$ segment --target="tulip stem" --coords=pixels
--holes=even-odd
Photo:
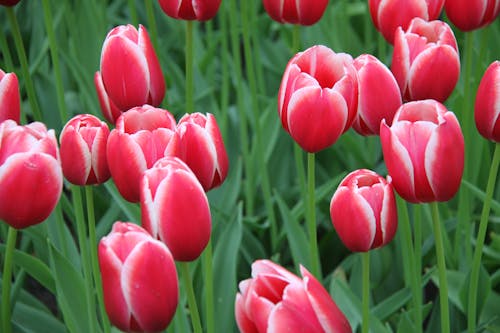
[[[194,333],[202,333],[202,328],[199,314],[196,300],[189,269],[189,262],[181,262],[180,264],[186,291],[187,293],[188,302]]]
[[[186,113],[190,114],[194,112],[194,97],[193,92],[194,87],[193,76],[193,21],[189,20],[186,20],[186,24],[185,49],[186,47],[185,56],[185,63],[186,87],[185,85],[186,93],[185,97],[186,99]]]
[[[421,275],[422,267],[422,232],[421,209],[421,205],[414,205],[414,251],[413,292],[414,303],[415,323],[416,333],[421,333],[423,329],[422,296],[422,273]]]
[[[99,267],[97,252],[98,242],[97,244],[96,233],[94,206],[93,190],[92,186],[86,186],[85,189],[86,200],[87,210],[87,214],[89,229],[89,242],[91,247],[90,250],[91,261],[95,287],[99,304],[99,308],[102,322],[105,333],[110,333],[110,324],[105,310],[104,303],[102,285],[101,277]]]
[[[300,25],[296,24],[294,24],[292,28],[292,56],[299,52],[301,46],[300,45]]]
[[[35,121],[42,121],[42,117],[38,103],[33,83],[29,69],[28,62],[19,26],[13,7],[7,7],[6,10],[8,18],[10,22],[11,27],[21,67],[25,83],[26,90],[33,115]]]
[[[148,26],[149,34],[150,32],[151,40],[154,48],[157,53],[159,49],[158,40],[158,35],[156,22],[154,12],[155,14],[155,10],[153,6],[153,0],[147,0],[145,3]]]
[[[311,270],[316,278],[320,281],[322,280],[320,265],[319,260],[317,238],[316,222],[315,199],[315,153],[308,153],[308,183],[307,212],[306,219],[309,237],[310,245],[310,250]]]
[[[12,329],[11,324],[11,305],[10,298],[11,286],[12,270],[13,254],[15,247],[17,236],[17,229],[9,226],[6,246],[5,255],[4,265],[2,279],[2,305],[1,310],[2,314],[3,332],[6,333],[11,333]]]
[[[492,199],[494,191],[500,160],[500,143],[496,143],[493,158],[491,165],[486,189],[486,193],[483,204],[476,244],[476,247],[474,253],[472,265],[468,301],[468,332],[471,333],[476,332],[477,304],[477,289],[479,281],[479,274],[480,270],[482,253],[486,234]]]
[[[439,210],[437,202],[430,203],[432,215],[434,236],[435,238],[436,256],[438,269],[439,281],[439,295],[441,315],[441,333],[449,333],[450,331],[449,311],[448,292],[445,257],[440,219],[439,216]]]
[[[4,71],[7,72],[14,72],[14,65],[12,59],[11,53],[4,33],[0,33],[0,45],[2,49],[2,53],[4,62]]]
[[[212,241],[210,240],[202,255],[202,262],[204,274],[205,303],[206,311],[206,333],[215,333],[214,310],[214,288],[213,265]]]
[[[369,329],[369,308],[370,286],[370,251],[365,252],[361,253],[362,261],[362,319],[362,333],[368,333]]]

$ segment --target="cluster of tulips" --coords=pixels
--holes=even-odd
[[[79,114],[66,123],[57,140],[55,133],[39,121],[21,125],[21,106],[17,75],[0,71],[0,219],[15,229],[22,229],[42,222],[52,213],[63,191],[63,178],[77,186],[102,184],[111,178],[124,199],[141,207],[141,227],[135,222],[116,222],[109,234],[96,245],[106,312],[112,324],[126,332],[154,332],[164,330],[173,319],[179,300],[179,287],[175,262],[195,261],[209,244],[211,233],[211,212],[206,192],[221,185],[228,175],[228,157],[216,119],[212,114],[187,113],[177,121],[169,111],[159,107],[165,97],[166,85],[160,64],[145,26],[122,25],[111,29],[103,43],[99,71],[95,73],[94,82],[105,122],[90,114]],[[349,251],[366,253],[389,243],[395,236],[399,224],[395,193],[410,203],[444,202],[453,198],[461,185],[464,163],[465,141],[458,118],[444,104],[457,85],[461,66],[457,42],[450,26],[439,18],[444,9],[450,21],[463,32],[478,29],[494,21],[500,12],[499,1],[425,0],[368,0],[373,24],[394,48],[390,68],[373,55],[363,54],[355,58],[317,44],[294,55],[286,65],[277,97],[279,118],[284,129],[309,157],[331,146],[351,127],[362,136],[379,136],[388,175],[384,177],[369,169],[354,170],[343,179],[331,199],[330,216],[337,234]],[[349,321],[322,285],[319,269],[300,267],[301,278],[266,258],[252,264],[252,277],[240,282],[235,301],[236,321],[240,332],[352,332]],[[476,95],[474,118],[479,133],[489,141],[500,142],[500,62],[495,60],[486,70]],[[303,0],[293,1],[263,0],[263,6],[271,18],[283,24],[311,25],[320,20],[328,5],[328,0]],[[177,19],[206,21],[216,16],[221,0],[205,1],[158,0],[166,15]],[[442,330],[449,331],[446,288],[446,275],[440,277]],[[444,258],[440,258],[440,225],[434,224],[439,272],[445,272]],[[19,1],[0,1],[3,6],[13,6]],[[368,322],[363,322],[363,332],[368,332]]]

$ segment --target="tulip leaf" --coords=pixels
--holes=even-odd
[[[12,322],[17,331],[21,332],[32,333],[40,332],[42,327],[44,332],[59,333],[67,332],[66,326],[49,312],[40,309],[21,302],[17,302],[14,307],[14,311],[12,315]],[[29,321],[25,319],[29,317]]]
[[[486,196],[485,192],[475,185],[465,180],[462,180],[462,184],[464,185],[471,190],[471,193],[483,202],[484,202]],[[491,209],[493,210],[498,214],[500,214],[500,202],[492,198],[491,203]]]
[[[478,285],[477,286],[476,313],[481,315],[481,312],[491,291],[491,280],[489,275],[483,265],[480,265]],[[469,299],[470,280],[471,276],[469,272],[461,287],[459,291],[459,298],[462,304],[466,305],[465,308],[466,310],[469,303],[468,299]]]
[[[125,214],[125,215],[129,222],[135,223],[139,223],[141,219],[140,207],[136,205],[133,205],[126,201],[119,193],[115,185],[110,182],[106,182],[104,185],[106,189],[111,196],[114,202],[116,202]]]

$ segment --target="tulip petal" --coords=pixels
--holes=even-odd
[[[140,49],[141,47],[143,53],[148,64],[149,73],[150,77],[150,97],[147,102],[147,103],[151,105],[156,106],[160,105],[165,95],[166,85],[165,81],[159,61],[152,44],[148,33],[146,29],[141,25],[139,25],[138,34],[138,45]]]
[[[496,142],[500,142],[500,61],[494,61],[487,69],[484,74],[477,91],[475,102],[474,114],[476,126],[481,135],[488,139]]]
[[[256,326],[246,313],[245,308],[243,296],[239,292],[236,296],[235,307],[235,317],[238,328],[241,333],[259,333]]]
[[[403,4],[399,1],[390,1],[384,0],[380,2],[378,9],[377,21],[379,25],[379,30],[387,41],[392,44],[394,40],[394,33],[399,26],[405,31],[413,17],[419,17],[428,20],[429,18],[427,8],[426,1],[404,1],[404,11],[401,7]]]
[[[3,72],[0,69],[0,123],[5,120],[11,119],[19,123],[20,119],[20,98],[19,85],[17,76],[13,73],[9,73],[2,75]]]
[[[80,185],[85,185],[91,170],[91,153],[86,141],[82,137],[73,126],[66,127],[63,131],[64,136],[61,134],[61,143],[60,147],[61,163],[64,175],[66,179],[73,184]]]
[[[100,72],[96,72],[94,76],[94,83],[98,97],[98,98],[102,113],[104,116],[110,123],[115,124],[116,120],[120,116],[122,112],[118,108],[110,99],[104,87],[104,83],[102,81],[102,77]]]

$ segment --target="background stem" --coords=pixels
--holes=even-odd
[[[194,333],[202,333],[202,328],[198,309],[194,291],[191,277],[189,269],[189,262],[182,262],[180,265],[187,295],[191,319],[193,327]]]
[[[370,250],[365,252],[361,253],[362,259],[362,273],[363,277],[362,290],[362,333],[368,333],[369,329],[369,308],[370,286]]]
[[[5,256],[2,279],[2,306],[1,311],[2,315],[3,333],[12,333],[11,320],[11,302],[10,300],[11,288],[12,270],[13,254],[15,247],[17,236],[17,229],[9,226],[7,239]]]

